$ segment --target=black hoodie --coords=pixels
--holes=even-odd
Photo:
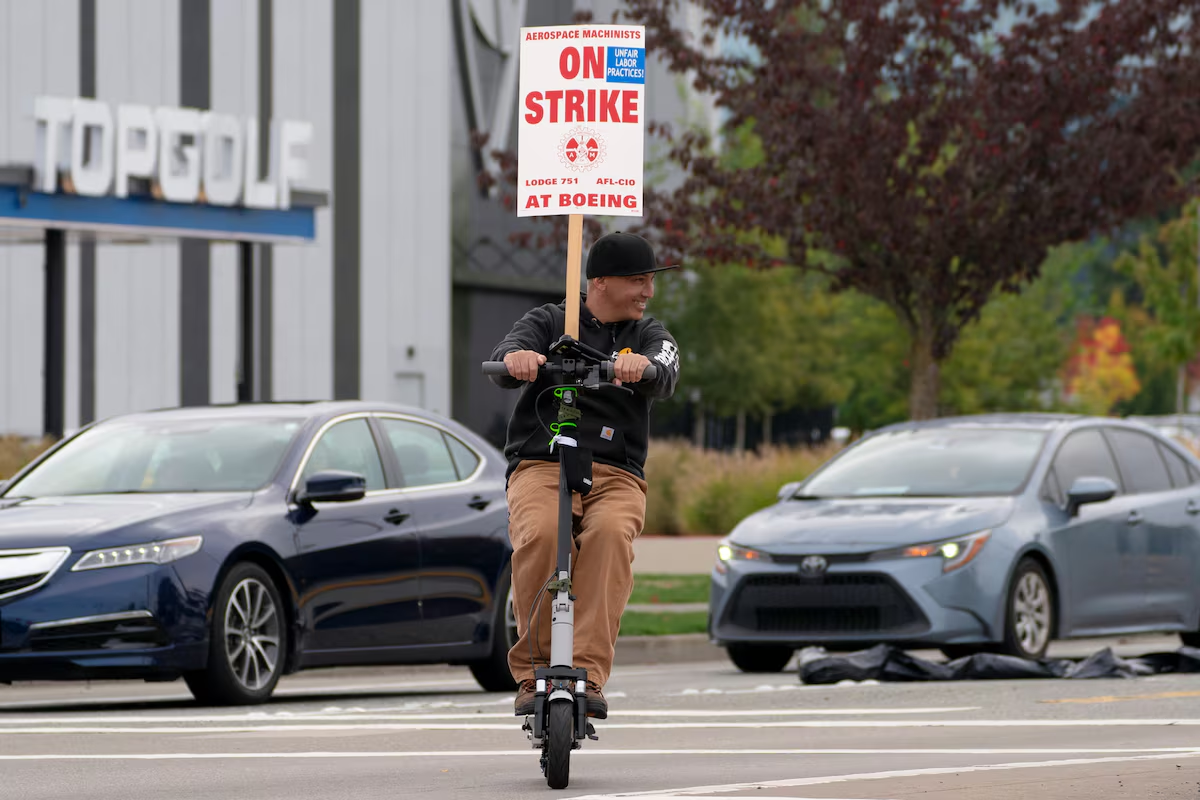
[[[614,357],[624,349],[644,355],[658,368],[656,378],[626,385],[634,394],[610,387],[579,392],[578,408],[584,413],[574,434],[581,446],[592,450],[594,461],[619,467],[643,479],[649,434],[649,411],[654,400],[670,398],[679,377],[679,356],[676,342],[664,326],[652,317],[603,324],[580,302],[579,341]],[[509,476],[522,459],[557,461],[557,453],[551,453],[549,425],[558,418],[552,388],[555,382],[543,374],[532,384],[505,376],[491,377],[502,388],[522,388],[509,423],[504,453],[509,462]],[[531,350],[545,355],[565,331],[565,302],[537,307],[520,319],[493,351],[490,360],[501,361],[510,351]]]

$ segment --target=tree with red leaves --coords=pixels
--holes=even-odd
[[[726,111],[725,134],[753,137],[763,157],[731,168],[700,131],[678,135],[672,152],[688,176],[676,192],[647,200],[648,222],[665,250],[664,258],[767,264],[783,261],[826,273],[834,289],[855,289],[886,302],[910,335],[910,413],[915,419],[937,416],[940,364],[948,357],[961,333],[997,291],[1014,292],[1036,275],[1048,248],[1178,204],[1188,188],[1182,175],[1200,148],[1200,20],[1193,0],[1060,0],[1052,4],[999,0],[690,0],[705,15],[704,36],[692,37],[677,27],[679,0],[626,0],[630,20],[647,25],[647,46]]]
[[[1128,345],[1121,331],[1120,322],[1108,317],[1097,321],[1084,317],[1077,321],[1077,334],[1074,352],[1065,369],[1065,393],[1067,401],[1081,413],[1107,415],[1119,401],[1130,399],[1140,391],[1140,384]]]

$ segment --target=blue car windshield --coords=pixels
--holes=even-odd
[[[96,426],[74,438],[6,490],[4,495],[30,498],[97,494],[248,491],[260,488],[269,482],[302,421],[296,419],[251,419],[159,420],[115,421]]]
[[[1021,429],[939,428],[901,430],[877,434],[865,440],[829,463],[800,488],[797,496],[838,497],[873,496],[927,496],[948,497],[1016,494],[1024,484],[1047,437],[1043,431]]]

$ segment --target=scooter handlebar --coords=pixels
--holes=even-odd
[[[502,361],[484,361],[482,365],[483,374],[489,376],[505,376],[509,375],[507,365]]]
[[[482,365],[483,374],[490,376],[505,376],[509,374],[508,369],[503,361],[484,361]],[[657,375],[657,369],[655,365],[651,364],[646,366],[643,372],[642,380],[654,380]],[[611,381],[613,377],[612,362],[603,362],[602,366],[602,379]],[[553,363],[541,364],[541,371],[557,371],[562,369]]]

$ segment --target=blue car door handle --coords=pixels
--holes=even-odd
[[[467,505],[472,508],[481,511],[485,510],[491,501],[479,495],[476,495],[469,501]]]
[[[1130,512],[1127,518],[1127,524],[1131,526],[1136,526],[1144,521],[1144,516],[1139,511],[1135,510]]]
[[[400,525],[409,518],[409,514],[402,512],[397,509],[390,509],[384,517],[384,521],[394,525]]]
[[[1195,499],[1188,501],[1185,507],[1185,511],[1190,515],[1200,514],[1200,506]]]

